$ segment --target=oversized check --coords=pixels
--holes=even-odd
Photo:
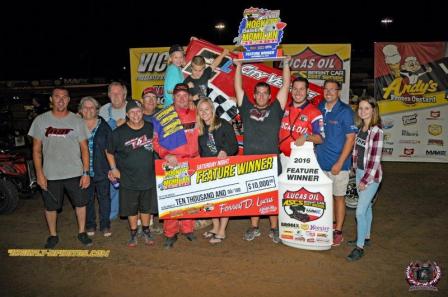
[[[180,159],[176,167],[171,167],[163,160],[156,160],[156,177],[158,200],[159,217],[163,219],[176,218],[196,218],[230,216],[249,216],[278,214],[278,190],[277,155],[252,155],[229,157],[224,159],[210,158]]]

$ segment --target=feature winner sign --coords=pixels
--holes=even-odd
[[[196,218],[230,216],[274,215],[278,213],[278,191],[277,156],[272,155],[232,156],[224,159],[212,158],[181,159],[176,167],[171,167],[163,160],[156,160],[156,179],[158,199],[159,217],[163,219]]]
[[[239,55],[238,59],[245,61],[251,61],[276,60],[282,57],[282,51],[276,47],[278,47],[283,37],[283,30],[286,26],[286,23],[280,21],[280,10],[270,10],[250,7],[252,8],[244,9],[244,17],[241,22],[239,27],[238,36],[233,41],[238,45],[243,46],[245,51]]]

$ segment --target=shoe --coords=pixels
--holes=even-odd
[[[211,231],[207,231],[203,233],[202,236],[204,239],[208,239],[212,238],[217,234]]]
[[[189,233],[185,233],[184,236],[190,241],[195,241],[197,239],[193,232]]]
[[[158,234],[162,234],[163,232],[163,227],[159,224],[153,224],[149,226],[151,233]]]
[[[87,247],[92,246],[93,242],[92,241],[88,236],[86,232],[81,232],[83,233],[79,233],[77,237],[80,242],[85,246]]]
[[[136,234],[131,234],[131,236],[127,243],[127,246],[131,248],[136,247],[138,243],[137,234],[135,233]]]
[[[225,238],[226,237],[220,237],[216,235],[214,235],[209,241],[209,243],[214,244],[218,244],[223,242]]]
[[[333,234],[333,242],[332,246],[339,246],[343,241],[343,239],[342,232],[334,231]]]
[[[280,243],[281,241],[281,239],[279,237],[279,229],[277,228],[278,229],[273,229],[271,228],[269,232],[269,238],[271,238],[274,243]]]
[[[106,237],[111,237],[112,233],[110,228],[105,228],[103,231],[103,236]]]
[[[258,227],[250,227],[246,232],[244,235],[244,240],[249,241],[251,241],[255,239],[255,237],[259,237],[261,234]]]
[[[347,241],[347,244],[350,246],[356,246],[357,244],[357,239],[355,239],[353,240]],[[370,246],[371,242],[371,240],[369,239],[365,239],[364,243],[364,247],[366,247]]]
[[[166,237],[165,240],[164,245],[165,249],[171,249],[176,241],[177,241],[177,235],[172,236],[174,237]]]
[[[356,261],[363,257],[364,253],[364,250],[360,248],[357,247],[352,250],[352,251],[346,258],[347,260],[351,262]]]
[[[52,249],[57,245],[59,241],[59,237],[57,235],[55,236],[49,236],[47,239],[47,241],[44,247],[46,248],[44,249]]]
[[[143,237],[145,241],[145,244],[150,246],[154,245],[155,241],[155,239],[153,235],[151,233],[149,229],[146,231],[148,232],[144,231],[143,232]]]
[[[94,236],[95,234],[95,228],[87,228],[86,231],[87,235],[90,236]]]

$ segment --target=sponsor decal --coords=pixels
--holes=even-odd
[[[387,155],[389,156],[393,154],[393,148],[384,148],[383,146],[382,153],[383,155]]]
[[[406,144],[420,144],[420,140],[410,139],[412,140],[399,140],[399,143]]]
[[[410,286],[409,291],[425,290],[432,291],[438,291],[436,285],[439,281],[442,274],[440,266],[436,262],[432,261],[421,262],[417,261],[416,262],[412,262],[406,267],[405,271],[405,275],[406,279]]]
[[[446,151],[432,150],[426,150],[426,155],[429,156],[446,156]]]
[[[392,119],[382,119],[382,125],[383,129],[391,129],[394,125],[394,120]]]
[[[441,111],[439,110],[431,110],[429,116],[430,117],[426,119],[431,120],[439,119],[441,114]]]
[[[415,148],[404,148],[403,151],[404,156],[410,156],[414,155],[415,151]]]
[[[428,139],[428,145],[430,145],[443,146],[444,144],[443,140],[441,139]]]
[[[408,136],[412,137],[417,136],[419,135],[417,130],[410,131],[408,130],[402,130],[402,136]]]
[[[391,133],[384,133],[383,140],[386,141],[390,141],[391,139]]]
[[[413,113],[415,114],[407,115],[402,116],[402,121],[404,126],[415,124],[417,123],[417,113]]]
[[[438,135],[442,134],[442,132],[443,130],[441,125],[435,124],[431,124],[429,125],[428,126],[428,133],[434,136],[438,136]]]
[[[282,205],[286,213],[291,218],[297,220],[301,222],[307,222],[316,220],[322,217],[324,213],[326,208],[326,204],[324,200],[324,196],[319,192],[313,193],[303,187],[297,191],[287,191],[283,194]]]

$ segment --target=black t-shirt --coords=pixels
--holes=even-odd
[[[115,155],[117,166],[121,173],[120,186],[132,190],[147,190],[155,186],[154,162],[153,145],[153,127],[151,123],[145,122],[141,129],[135,130],[131,128],[126,124],[123,125],[114,130],[110,139],[107,150],[110,153]]]
[[[270,105],[263,109],[258,109],[252,104],[251,104],[246,95],[244,95],[243,102],[239,109],[243,119],[244,135],[244,155],[263,154],[279,154],[278,139],[278,134],[283,114],[283,111],[279,102],[276,100]]]
[[[214,73],[213,72],[211,68],[212,67],[206,67],[201,77],[197,79],[192,78],[191,75],[187,77],[183,82],[189,84],[187,83],[191,82],[194,84],[194,88],[190,88],[190,91],[193,96],[196,95],[207,97],[208,93],[208,82],[212,77]]]
[[[364,163],[363,161],[365,152],[366,144],[366,140],[368,135],[368,131],[364,132],[363,132],[361,128],[357,135],[356,140],[356,145],[358,153],[358,158],[357,165],[358,169],[364,170]]]
[[[199,146],[199,152],[201,157],[216,157],[221,150],[225,151],[228,156],[236,155],[238,151],[238,145],[234,130],[232,126],[229,123],[222,119],[219,119],[221,126],[217,129],[210,133],[208,125],[204,127],[204,134],[199,136],[198,140]]]

